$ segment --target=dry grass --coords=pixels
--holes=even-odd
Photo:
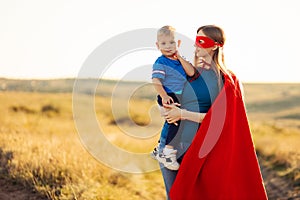
[[[288,178],[293,185],[300,188],[300,151],[299,147],[300,139],[300,132],[293,129],[284,128],[286,129],[279,128],[275,126],[253,124],[252,128],[254,135],[254,139],[257,151],[259,152],[265,165],[277,172],[278,175],[284,177]]]
[[[124,198],[128,199],[164,199],[164,194],[162,178],[158,171],[147,174],[131,174],[119,172],[105,166],[92,157],[83,147],[75,128],[72,113],[72,98],[71,94],[47,94],[12,92],[4,92],[0,94],[1,103],[0,130],[1,166],[1,170],[20,183],[29,187],[33,186],[40,192],[44,194],[50,199],[120,199]],[[149,141],[136,146],[135,151],[146,150],[150,150],[154,143],[153,141]],[[121,131],[113,125],[107,124],[106,131],[121,135]],[[135,141],[130,141],[120,137],[115,142],[122,146],[126,146]],[[46,105],[51,105],[60,112],[49,111],[43,112],[42,109]],[[108,101],[100,98],[96,101],[99,107],[105,108],[104,104]],[[106,113],[98,113],[99,118]],[[17,110],[13,108],[22,108],[27,108]],[[146,106],[152,104],[146,102]],[[125,141],[124,144],[120,141]]]
[[[268,167],[276,171],[279,176],[285,177],[296,187],[300,188],[300,106],[300,84],[252,84],[245,86],[245,91],[248,113],[251,124],[252,131],[257,151],[262,156],[264,164]]]
[[[13,179],[27,187],[33,187],[50,199],[147,199],[165,199],[163,181],[159,171],[139,174],[122,173],[104,165],[93,157],[83,146],[74,124],[72,109],[72,95],[68,93],[60,93],[0,92],[1,103],[0,112],[0,172],[2,178]],[[295,185],[299,184],[300,154],[300,113],[299,100],[300,94],[299,85],[245,85],[247,108],[256,148],[266,161],[266,163],[280,175],[289,178]],[[112,105],[112,100],[106,96],[95,98],[95,109],[97,118],[108,140],[113,144],[127,151],[141,153],[150,152],[157,140],[162,121],[157,110],[155,101],[148,98],[143,99],[137,98],[131,99],[126,107],[123,100],[117,98]],[[124,130],[135,132],[135,137],[124,134]],[[111,106],[113,106],[118,115],[113,114]],[[151,96],[155,94],[150,91],[146,95]],[[141,131],[136,133],[136,125]],[[141,141],[140,136],[148,136]]]

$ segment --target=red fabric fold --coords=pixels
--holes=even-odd
[[[176,178],[170,192],[170,196],[171,200],[251,200],[264,200],[268,199],[266,193],[258,162],[244,105],[238,81],[235,76],[230,77],[225,75],[224,87],[211,107],[195,136],[191,145],[185,154]]]

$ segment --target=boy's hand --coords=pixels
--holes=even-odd
[[[162,97],[162,102],[163,106],[168,105],[174,103],[174,99],[173,101],[172,97],[168,96],[164,96],[166,97]]]
[[[173,56],[174,58],[178,60],[181,56],[180,55],[179,51],[177,49]]]

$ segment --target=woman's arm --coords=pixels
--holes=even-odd
[[[169,110],[163,114],[165,118],[169,123],[173,123],[179,120],[187,120],[195,122],[200,123],[202,122],[206,114],[207,113],[202,113],[189,111],[184,109],[180,109],[180,108],[175,105],[177,104],[171,104],[173,105],[168,105],[166,106]]]
[[[207,113],[203,113],[188,111],[184,109],[181,109],[181,119],[183,120],[187,120],[195,122],[200,123],[202,122],[206,114]]]

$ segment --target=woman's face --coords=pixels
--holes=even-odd
[[[200,57],[204,58],[210,56],[212,56],[214,52],[215,47],[214,46],[212,47],[206,48],[200,47],[196,45],[195,44],[195,49],[196,47],[195,52],[197,57]],[[197,34],[197,36],[206,36],[202,31],[201,29]]]

